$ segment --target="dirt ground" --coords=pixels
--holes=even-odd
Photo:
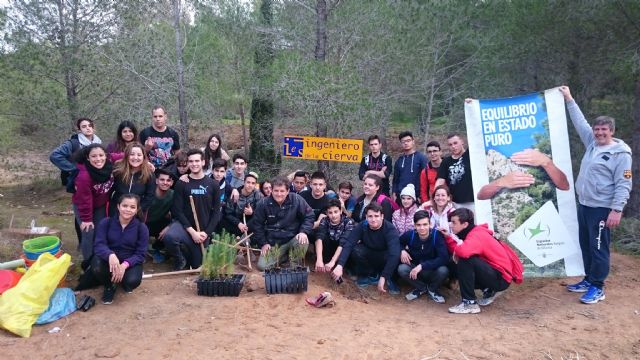
[[[112,306],[98,304],[86,313],[78,312],[51,324],[34,327],[31,338],[22,339],[0,329],[1,358],[84,359],[95,358],[136,359],[201,359],[205,358],[228,359],[500,359],[640,359],[640,259],[614,253],[605,302],[587,306],[579,303],[577,294],[568,293],[562,286],[577,279],[526,279],[522,285],[511,287],[493,304],[476,315],[452,315],[446,309],[459,301],[458,290],[445,290],[446,305],[436,304],[424,297],[409,303],[403,297],[380,294],[372,287],[360,291],[350,280],[338,286],[324,274],[310,273],[308,293],[296,295],[266,295],[262,276],[255,271],[247,276],[256,290],[249,292],[247,283],[238,298],[212,298],[196,296],[195,276],[178,276],[144,280],[142,285],[131,294],[119,291]],[[34,217],[40,225],[61,228],[66,251],[76,256],[69,196],[52,181],[37,184],[0,188],[0,224],[6,228],[13,214],[15,226],[25,226]],[[316,295],[322,291],[331,291],[338,303],[334,308],[315,309],[305,303],[305,298]],[[5,234],[0,236],[0,261],[7,261],[20,245]],[[158,266],[145,265],[145,272],[168,271],[169,263]],[[100,300],[101,289],[85,292]],[[70,283],[74,283],[77,273],[74,267],[69,277]],[[57,333],[48,333],[54,326],[62,329]],[[404,285],[403,294],[411,289]]]

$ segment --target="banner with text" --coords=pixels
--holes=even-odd
[[[363,149],[363,140],[317,137],[305,136],[284,136],[283,155],[286,158],[293,158],[311,160],[321,160],[358,163],[361,161]]]
[[[584,273],[578,238],[578,230],[570,151],[564,100],[558,89],[554,88],[543,92],[509,98],[475,100],[465,104],[465,116],[471,161],[477,223],[488,223],[495,230],[497,239],[508,240],[518,250],[525,266],[525,276],[576,276]]]

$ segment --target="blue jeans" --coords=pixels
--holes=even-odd
[[[99,207],[93,209],[93,216],[92,220],[94,225],[94,228],[85,231],[81,231],[81,239],[80,246],[84,262],[85,261],[89,261],[94,252],[94,248],[95,230],[102,219],[106,218],[106,205]],[[76,206],[73,205],[76,223],[79,224],[83,221],[79,218],[79,214]]]
[[[410,278],[409,274],[415,266],[402,263],[398,266],[397,272],[399,276],[413,286],[413,287],[422,291],[426,290],[427,288],[432,291],[436,291],[447,278],[449,271],[446,266],[441,266],[436,269],[429,270],[425,269],[419,272],[415,280]]]
[[[605,279],[608,275],[610,266],[610,230],[606,225],[600,232],[599,225],[600,221],[606,221],[611,210],[607,208],[593,208],[582,205],[578,205],[579,240],[585,272],[585,279],[593,285],[599,288],[603,288]],[[598,250],[598,240],[597,239],[600,233],[600,247]]]
[[[169,227],[164,236],[163,240],[167,252],[178,259],[184,258],[188,267],[195,269],[201,266],[203,255],[199,244],[195,243],[182,224],[178,221],[174,221]],[[204,244],[205,249],[207,247],[210,241],[208,238]]]

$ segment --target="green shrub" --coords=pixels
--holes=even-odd
[[[270,248],[265,255],[264,254],[266,264],[269,264],[267,271],[268,270],[275,268],[279,268],[279,264],[280,254],[281,250],[279,245],[275,245]]]
[[[634,255],[640,255],[640,240],[637,235],[640,234],[640,219],[634,218],[623,218],[619,226],[613,229],[612,236],[613,247],[618,251]]]
[[[203,257],[203,262],[201,272],[201,277],[204,279],[215,279],[234,272],[234,263],[236,256],[236,250],[234,247],[235,239],[232,234],[224,232],[220,235],[216,234],[213,239],[215,240],[208,246]]]
[[[307,247],[305,246],[292,246],[289,250],[289,256],[290,266],[291,268],[295,268],[297,266],[305,266],[304,262],[307,249]]]

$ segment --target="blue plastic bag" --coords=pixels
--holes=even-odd
[[[74,312],[77,308],[75,295],[72,289],[68,288],[57,288],[54,292],[50,299],[49,307],[40,315],[35,324],[40,325],[50,323],[70,314]]]

